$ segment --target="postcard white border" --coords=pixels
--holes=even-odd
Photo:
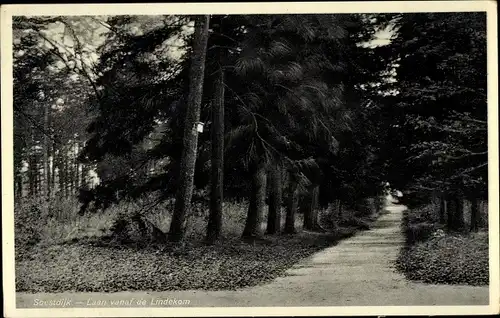
[[[134,317],[141,316],[148,317],[173,316],[177,317],[212,316],[287,316],[386,315],[449,315],[490,314],[499,313],[500,296],[499,256],[498,139],[498,78],[497,25],[496,2],[492,1],[389,1],[385,2],[327,2],[235,3],[113,4],[5,5],[1,7],[1,74],[2,174],[3,268],[4,280],[3,285],[5,309],[4,313],[6,317]],[[13,172],[13,141],[12,82],[12,16],[19,15],[41,16],[46,15],[117,15],[196,14],[319,13],[370,13],[393,12],[469,12],[480,11],[487,13],[488,94],[489,200],[490,284],[490,306],[385,306],[373,307],[369,306],[335,307],[243,307],[187,308],[94,308],[58,309],[16,309],[14,263]]]

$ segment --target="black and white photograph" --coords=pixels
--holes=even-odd
[[[498,137],[496,3],[488,1],[396,2],[253,3],[58,5],[2,6],[2,194],[4,289],[7,317],[88,316],[151,316],[400,314],[493,314],[499,311]]]

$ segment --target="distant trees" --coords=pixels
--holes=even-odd
[[[85,127],[89,118],[85,111],[85,101],[89,93],[88,87],[79,78],[70,76],[75,72],[66,66],[67,61],[54,43],[45,33],[60,20],[52,19],[16,17],[13,24],[14,42],[14,135],[15,189],[16,197],[41,197],[49,199],[56,195],[64,197],[76,194],[78,188],[88,184],[88,168],[75,160],[85,141]]]

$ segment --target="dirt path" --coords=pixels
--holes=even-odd
[[[160,300],[166,301],[165,307],[180,306],[179,301],[189,300],[189,306],[199,307],[248,306],[370,306],[455,305],[488,305],[488,287],[432,285],[410,282],[394,270],[392,265],[403,243],[403,238],[400,229],[403,207],[396,205],[386,207],[391,212],[378,219],[371,230],[363,232],[332,247],[325,249],[291,268],[285,277],[281,277],[266,285],[233,291],[220,291],[126,292],[105,294],[99,293],[17,294],[17,308],[32,308],[36,300],[54,300],[64,298],[71,301],[70,307],[110,307],[112,300],[133,300],[144,299],[148,306],[162,307]],[[101,300],[101,304],[90,304]]]

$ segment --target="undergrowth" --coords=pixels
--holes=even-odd
[[[293,264],[319,250],[328,247],[360,230],[368,229],[374,217],[364,217],[351,211],[346,211],[342,220],[334,220],[335,226],[324,225],[326,233],[301,232],[302,216],[297,214],[296,227],[299,233],[295,235],[264,236],[262,240],[249,244],[242,242],[240,238],[242,232],[247,211],[247,202],[225,202],[223,210],[223,231],[221,241],[214,245],[207,245],[203,242],[208,213],[203,207],[195,207],[197,213],[192,213],[188,220],[186,238],[182,244],[175,244],[153,237],[167,233],[173,204],[168,202],[152,206],[147,202],[138,201],[113,207],[104,213],[78,217],[76,208],[70,208],[64,213],[55,214],[41,204],[27,204],[16,207],[16,290],[28,292],[93,291],[108,291],[137,290],[234,289],[264,283],[281,275]],[[334,218],[330,210],[320,211],[321,220]],[[32,213],[33,206],[38,206],[37,214]],[[266,215],[261,226],[264,233]]]
[[[488,235],[487,231],[476,233],[461,233],[447,232],[444,226],[440,224],[436,217],[435,206],[430,205],[405,211],[403,222],[403,231],[406,238],[406,245],[401,251],[396,263],[397,269],[403,273],[409,279],[426,283],[443,284],[488,285],[489,281],[489,264]]]

